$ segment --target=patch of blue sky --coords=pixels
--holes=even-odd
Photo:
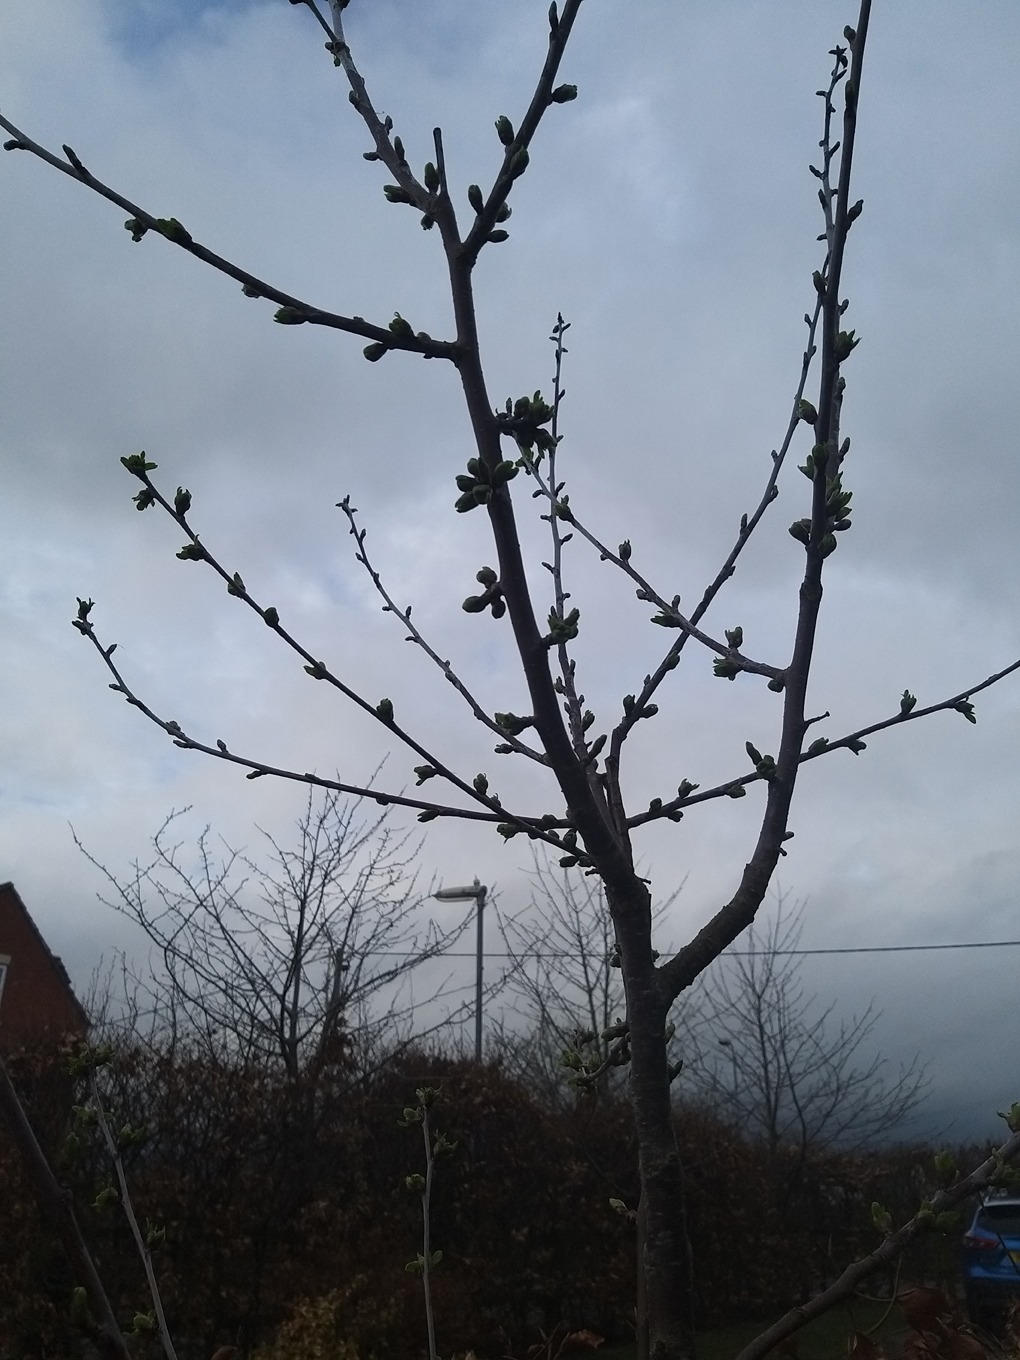
[[[110,36],[129,59],[143,62],[147,59],[156,59],[179,41],[223,28],[225,22],[265,6],[267,0],[110,0],[106,6]]]
[[[474,4],[466,10],[460,0],[373,0],[356,4],[349,9],[349,38],[365,51],[413,53],[424,68],[436,74],[457,69],[465,49],[475,48],[498,18],[494,4]],[[140,63],[159,59],[182,43],[223,41],[233,21],[260,11],[291,8],[290,0],[106,0],[110,36],[128,59]],[[317,27],[311,13],[295,13],[295,20],[308,22],[310,37]],[[329,0],[321,0],[320,9],[329,20]],[[294,10],[304,10],[304,5],[294,4]]]

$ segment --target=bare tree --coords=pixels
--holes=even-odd
[[[327,1065],[363,1072],[414,1032],[415,1001],[406,990],[415,969],[444,953],[463,931],[465,922],[441,933],[431,921],[422,933],[419,910],[428,896],[417,890],[414,862],[420,844],[390,825],[389,810],[367,812],[364,801],[310,790],[293,848],[262,831],[269,854],[264,862],[223,843],[215,850],[207,827],[191,854],[173,836],[180,813],[171,813],[153,839],[153,858],[134,864],[132,876],[123,881],[84,851],[114,889],[106,904],[139,925],[158,952],[163,966],[148,977],[135,976],[131,1007],[137,1018],[145,1001],[158,1040],[186,1038],[248,1065],[280,1064],[291,1079],[315,1077]]]
[[[803,907],[788,910],[781,892],[774,912],[761,927],[755,922],[741,939],[739,952],[719,958],[686,996],[679,1012],[678,1035],[684,1056],[684,1094],[704,1104],[762,1143],[775,1167],[782,1211],[800,1181],[808,1156],[827,1145],[852,1149],[897,1132],[924,1098],[929,1084],[926,1069],[917,1059],[892,1072],[886,1059],[871,1051],[874,1032],[881,1015],[872,1003],[862,1014],[838,1020],[836,1000],[824,1003],[806,989],[797,950],[803,925]]]
[[[616,1042],[627,1051],[647,1227],[643,1252],[651,1352],[656,1360],[678,1360],[693,1353],[694,1313],[681,1169],[672,1112],[666,1030],[671,1005],[756,917],[788,838],[790,810],[800,767],[840,751],[861,752],[869,735],[952,710],[973,721],[973,697],[1020,667],[1019,660],[924,708],[907,692],[892,713],[851,732],[808,740],[821,715],[808,713],[807,698],[827,564],[851,522],[851,492],[843,482],[850,444],[840,428],[846,368],[859,339],[845,324],[843,271],[848,235],[864,206],[851,193],[851,174],[871,4],[862,0],[857,23],[832,50],[832,72],[824,89],[820,163],[814,169],[822,211],[822,249],[806,320],[807,336],[786,430],[770,458],[763,486],[692,613],[684,613],[672,584],[655,585],[641,566],[641,542],[612,545],[584,523],[566,490],[558,448],[565,321],[556,322],[556,375],[549,402],[538,391],[495,408],[484,374],[472,276],[480,255],[506,239],[511,192],[527,169],[537,131],[549,111],[577,97],[576,86],[556,81],[582,0],[550,6],[547,54],[530,99],[518,123],[503,115],[495,122],[503,157],[490,187],[468,186],[469,217],[462,226],[448,177],[442,129],[433,130],[434,158],[416,173],[389,116],[380,114],[356,61],[343,23],[348,0],[330,0],[328,12],[304,0],[372,143],[365,156],[390,172],[385,198],[413,210],[422,228],[438,230],[456,330],[449,340],[416,329],[399,313],[386,325],[324,309],[257,277],[201,244],[178,219],[157,216],[99,180],[70,146],[56,156],[4,118],[8,149],[30,153],[125,210],[133,240],[154,234],[236,281],[248,296],[272,300],[278,324],[320,326],[363,338],[370,362],[397,351],[449,362],[460,382],[476,450],[456,480],[458,513],[485,509],[498,566],[478,569],[479,591],[463,602],[468,613],[508,618],[531,710],[517,715],[475,695],[390,592],[366,547],[365,531],[349,497],[339,503],[355,542],[355,554],[398,624],[463,698],[469,714],[497,739],[496,752],[520,757],[541,775],[541,791],[530,806],[505,806],[485,774],[455,769],[425,732],[410,732],[388,699],[363,695],[328,662],[316,644],[299,642],[272,607],[198,537],[186,488],[168,496],[151,478],[156,465],[140,453],[122,460],[142,485],[134,500],[139,510],[158,505],[186,537],[179,557],[204,564],[302,663],[307,673],[373,719],[414,761],[419,785],[436,778],[446,797],[373,789],[355,777],[333,780],[231,750],[225,742],[186,731],[145,702],[94,627],[92,600],[81,600],[74,625],[96,651],[115,691],[182,748],[235,764],[250,777],[273,776],[414,808],[422,820],[451,817],[539,840],[602,881],[618,944],[627,1006],[627,1032]],[[623,768],[626,743],[640,722],[654,718],[663,686],[693,640],[721,679],[749,677],[776,695],[775,755],[747,743],[750,767],[699,790],[688,780],[630,812]],[[743,796],[751,785],[764,791],[764,808],[744,867],[734,866],[734,888],[687,944],[664,960],[653,954],[651,889],[635,864],[632,834],[652,822],[678,820],[704,801]],[[624,575],[673,640],[616,713],[599,718],[585,703],[572,649],[582,622],[564,573],[564,548],[574,538]],[[789,654],[771,662],[746,653],[742,628],[705,630],[705,618],[776,497],[795,436],[803,424],[813,429],[812,447],[801,469],[811,488],[790,532],[803,551]],[[549,529],[550,599],[539,605],[521,544],[513,486],[517,478],[536,496]],[[923,1227],[920,1219],[888,1238],[890,1252]],[[884,1259],[885,1245],[860,1267],[867,1273]],[[814,403],[804,396],[818,357]],[[788,1325],[792,1331],[811,1315],[805,1308]]]

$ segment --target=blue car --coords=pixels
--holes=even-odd
[[[962,1265],[968,1314],[975,1324],[997,1330],[1003,1321],[1009,1304],[1020,1297],[1020,1195],[987,1196],[977,1209],[970,1227],[962,1239],[963,1256]]]

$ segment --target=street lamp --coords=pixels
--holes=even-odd
[[[442,901],[461,901],[474,900],[476,905],[477,939],[476,974],[475,1028],[475,1060],[480,1063],[482,1059],[482,1005],[483,969],[483,911],[487,893],[487,886],[481,884],[476,876],[472,885],[440,889],[434,893],[435,899]]]

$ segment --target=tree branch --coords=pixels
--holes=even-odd
[[[931,1229],[931,1216],[952,1210],[969,1196],[992,1185],[1004,1165],[1014,1160],[1020,1153],[1020,1133],[1015,1132],[994,1153],[958,1184],[936,1193],[927,1209],[923,1209],[895,1232],[889,1234],[875,1251],[846,1268],[835,1282],[808,1302],[792,1310],[738,1353],[736,1360],[760,1360],[780,1342],[851,1295],[862,1281],[896,1259],[911,1242]]]
[[[838,750],[847,749],[857,754],[864,748],[862,739],[878,732],[943,711],[956,711],[974,721],[970,703],[972,696],[988,688],[1020,669],[1019,659],[984,680],[946,699],[923,708],[903,707],[893,716],[868,725],[835,740],[821,739],[799,755],[798,763],[802,764]],[[690,806],[724,796],[735,796],[732,791],[769,778],[768,774],[755,771],[717,785],[698,793],[690,792],[629,819],[627,825],[632,827],[665,817]],[[905,695],[908,700],[913,696]]]
[[[69,147],[64,148],[68,158],[65,162],[33,141],[0,114],[0,126],[11,133],[14,140],[4,143],[4,150],[26,150],[133,215],[127,225],[136,241],[147,232],[154,231],[210,266],[241,283],[247,297],[264,297],[278,303],[281,309],[274,319],[284,324],[310,324],[324,326],[360,336],[390,349],[400,349],[430,358],[444,358],[456,363],[458,355],[456,343],[433,340],[427,333],[399,332],[369,323],[360,317],[348,317],[317,308],[263,281],[196,242],[175,218],[159,219],[93,177]]]

